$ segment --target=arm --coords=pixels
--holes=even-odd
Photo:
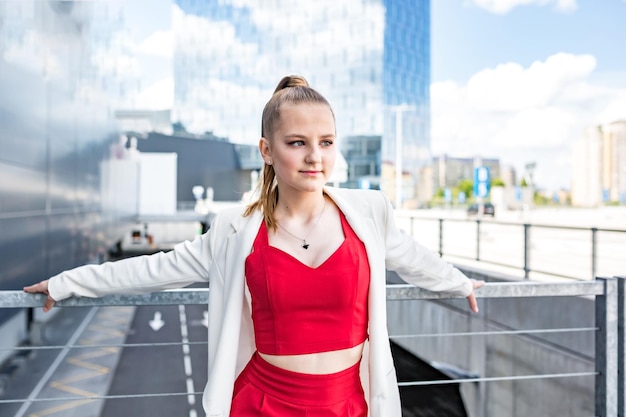
[[[474,312],[478,312],[478,306],[474,290],[483,286],[485,282],[469,279],[459,270],[449,263],[443,260],[434,253],[417,242],[414,238],[397,228],[393,215],[393,208],[389,200],[382,194],[384,201],[384,213],[385,218],[384,231],[386,246],[386,264],[387,268],[396,272],[406,282],[431,291],[448,293],[463,296],[467,298],[470,308]]]
[[[208,272],[212,259],[212,246],[214,245],[215,233],[208,232],[194,240],[181,243],[168,253],[159,253],[131,258],[113,262],[107,262],[100,265],[85,265],[61,273],[49,279],[24,288],[24,292],[35,293],[43,293],[48,296],[44,308],[44,312],[50,310],[56,302],[74,296],[97,297],[110,294],[132,294],[153,292],[171,288],[180,288],[199,281],[208,281]]]

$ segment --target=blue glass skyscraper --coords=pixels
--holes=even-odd
[[[402,140],[402,170],[414,177],[430,155],[429,91],[430,79],[430,0],[319,0],[314,2],[286,0],[175,0],[173,21],[176,39],[174,116],[191,132],[211,131],[215,134],[239,143],[256,143],[260,134],[260,113],[278,80],[286,74],[301,74],[309,80],[310,84],[328,98],[336,113],[338,137],[381,136],[381,149],[378,155],[380,165],[396,166],[396,142]],[[396,135],[397,107],[403,105],[401,139]],[[383,179],[380,184],[384,190],[394,183]],[[413,192],[409,189],[404,197],[410,199]]]

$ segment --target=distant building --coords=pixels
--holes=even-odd
[[[171,120],[171,110],[115,110],[114,116],[119,125],[121,130],[125,132],[143,133],[154,132],[170,135],[174,132]]]
[[[515,168],[509,165],[500,165],[500,178],[505,186],[510,186],[512,187],[518,185],[517,180],[517,174]]]
[[[491,179],[500,178],[500,164],[498,159],[480,158],[480,162],[473,158],[455,158],[444,155],[433,158],[432,166],[433,174],[432,173],[433,188],[435,192],[440,189],[455,187],[463,180],[468,180],[473,181],[474,175],[474,168],[479,165],[488,167],[490,172]]]
[[[382,137],[377,135],[366,136],[362,135],[344,137],[340,143],[341,152],[346,161],[348,176],[347,181],[342,185],[349,188],[359,188],[380,189],[381,163],[381,147]]]
[[[292,0],[277,0],[269,2],[236,2],[175,0],[173,23],[177,46],[174,59],[175,88],[173,118],[182,122],[190,132],[210,130],[236,143],[256,144],[260,135],[260,117],[263,106],[269,98],[280,77],[291,74],[301,74],[330,101],[336,116],[338,136],[342,139],[380,137],[381,143],[377,166],[370,170],[380,174],[382,162],[396,166],[396,109],[404,103],[410,110],[402,111],[402,169],[413,177],[417,176],[419,168],[428,164],[430,154],[430,0],[385,0],[347,1],[325,0],[301,2],[294,8]],[[363,176],[357,173],[348,182],[353,185],[359,185],[354,178]],[[370,169],[359,163],[353,168]]]
[[[137,149],[141,152],[174,152],[178,155],[177,170],[178,183],[177,188],[177,200],[179,204],[195,201],[192,188],[197,185],[213,188],[213,200],[218,201],[240,201],[244,194],[254,188],[253,179],[258,177],[254,174],[262,168],[263,162],[256,146],[249,145],[235,144],[219,139],[201,139],[179,136],[173,136],[151,133],[144,139],[137,139]]]
[[[626,205],[626,120],[622,121],[618,121],[602,126],[602,178],[603,200],[608,196],[608,200],[612,202],[619,202]]]
[[[585,130],[584,135],[574,146],[573,155],[572,191],[572,205],[584,207],[595,207],[604,203],[615,202],[626,204],[626,121],[617,121],[606,125],[591,127]]]
[[[504,185],[492,185],[487,199],[496,206],[497,212],[510,209],[516,209],[525,204],[532,204],[533,187],[520,187],[517,183],[517,175],[515,169],[510,166],[501,166],[499,159],[477,157],[465,158],[451,157],[445,154],[432,158],[431,164],[421,169],[417,189],[416,201],[418,206],[422,206],[424,202],[429,202],[441,190],[457,188],[462,181],[468,180],[473,184],[475,166],[486,166],[489,170],[491,182],[496,179],[501,180]],[[451,203],[462,205],[476,197],[472,195],[467,195],[462,198],[453,195]]]

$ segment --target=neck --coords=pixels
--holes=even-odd
[[[319,193],[305,193],[297,195],[290,195],[284,196],[280,193],[276,211],[277,217],[295,218],[299,218],[305,221],[308,221],[318,216],[323,208],[325,203],[325,194],[321,192]]]

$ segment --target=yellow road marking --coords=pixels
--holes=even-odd
[[[66,410],[74,408],[94,401],[96,400],[87,399],[83,400],[79,400],[66,403],[53,407],[45,409],[35,413],[31,413],[28,417],[41,417],[57,413]]]
[[[97,363],[90,362],[90,360],[118,353],[121,350],[117,347],[101,347],[85,352],[74,356],[67,358],[65,362],[84,369],[85,371],[75,375],[50,382],[49,387],[79,396],[92,397],[100,395],[68,384],[70,384],[105,375],[111,372],[110,368]],[[114,307],[101,310],[96,316],[93,323],[85,330],[99,333],[91,334],[87,337],[80,339],[81,346],[95,344],[104,340],[123,337],[125,332],[107,326],[127,325],[132,317],[130,313],[135,309],[131,307],[122,308],[118,307]],[[97,401],[93,399],[87,398],[79,400],[75,400],[41,410],[30,414],[29,417],[42,417],[54,414]]]

